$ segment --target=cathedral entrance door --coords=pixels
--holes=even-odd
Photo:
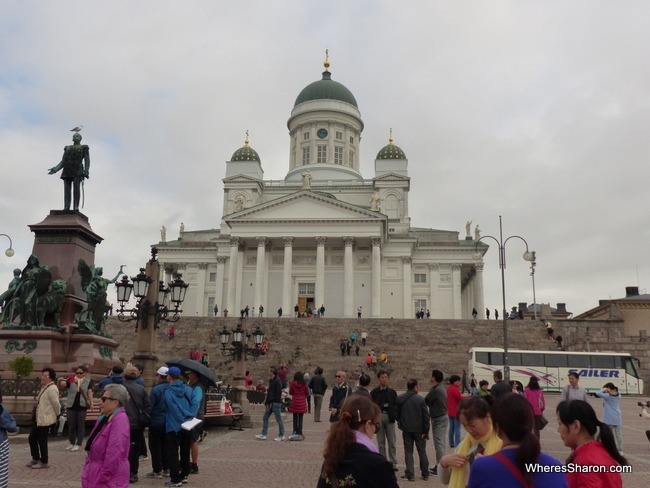
[[[307,309],[310,308],[314,311],[314,303],[315,297],[313,296],[299,296],[298,298],[298,302],[299,310],[301,314],[306,313]]]

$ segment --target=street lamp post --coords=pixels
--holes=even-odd
[[[530,274],[532,279],[533,301],[533,317],[536,322],[537,318],[537,305],[536,301],[535,282],[536,252],[532,250],[532,259],[530,262],[530,270],[531,270]]]
[[[180,307],[184,299],[188,286],[179,276],[166,287],[163,282],[159,282],[159,286],[149,286],[153,283],[157,282],[160,275],[160,265],[157,259],[157,250],[154,246],[151,251],[152,257],[136,277],[131,277],[131,283],[125,275],[116,285],[117,299],[120,307],[117,311],[117,318],[123,322],[136,321],[135,331],[137,335],[137,341],[133,359],[143,364],[145,368],[143,375],[147,384],[151,384],[155,376],[157,341],[156,331],[160,326],[160,321],[176,322],[180,319],[182,311]],[[138,301],[133,309],[125,309],[132,293]],[[173,310],[167,306],[168,299],[173,305]]]
[[[264,334],[258,325],[252,334],[248,334],[242,327],[242,323],[239,322],[236,328],[231,331],[228,330],[225,325],[219,335],[221,346],[221,351],[223,356],[230,356],[234,359],[233,378],[233,386],[238,396],[246,389],[244,383],[246,367],[246,359],[249,354],[253,356],[254,360],[256,361],[261,351],[261,346],[264,340]],[[244,401],[245,395],[242,394],[241,398],[234,399],[243,406],[244,412],[248,412],[247,404]],[[248,348],[248,340],[252,337],[253,341],[253,348]]]
[[[526,250],[523,255],[524,260],[535,263],[535,252],[529,251],[528,244],[526,240],[522,237],[517,235],[508,236],[504,241],[502,226],[502,216],[499,216],[499,239],[490,235],[483,236],[478,239],[475,245],[475,258],[479,259],[483,256],[478,250],[478,243],[484,239],[491,239],[495,241],[499,247],[499,266],[501,270],[501,277],[502,299],[503,313],[502,317],[503,321],[503,350],[504,380],[509,381],[510,377],[510,373],[508,357],[508,316],[506,312],[505,274],[506,262],[505,247],[508,241],[513,238],[521,239],[526,246]],[[532,267],[534,271],[534,264]]]
[[[0,236],[3,236],[8,238],[10,244],[8,249],[4,252],[7,257],[11,257],[15,255],[12,245],[12,239],[6,234],[0,234]]]

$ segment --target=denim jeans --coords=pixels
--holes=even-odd
[[[263,417],[263,426],[261,434],[264,435],[268,435],[269,419],[271,415],[274,415],[279,427],[279,436],[282,437],[284,436],[285,432],[284,426],[281,414],[281,403],[273,403],[270,408],[268,404]]]
[[[458,418],[449,416],[449,441],[450,447],[456,447],[460,444],[461,436],[460,426],[460,422]]]

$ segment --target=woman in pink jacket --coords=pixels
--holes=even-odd
[[[291,401],[289,406],[289,410],[293,415],[293,435],[299,436],[303,436],[303,420],[304,414],[308,412],[307,397],[309,393],[309,389],[306,383],[302,372],[299,371],[294,374],[294,378],[289,387],[289,393],[291,396]]]
[[[129,463],[128,459],[130,444],[130,429],[129,420],[124,409],[128,396],[126,388],[119,384],[110,384],[105,387],[101,397],[101,414],[94,426],[86,444],[87,456],[81,477],[82,488],[125,488],[129,486]]]
[[[545,406],[545,400],[543,392],[540,387],[538,377],[532,376],[524,392],[526,398],[532,407],[535,418],[534,427],[534,432],[537,438],[540,439],[540,432],[541,420]]]

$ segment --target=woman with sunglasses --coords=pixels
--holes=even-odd
[[[331,425],[329,434],[325,444],[323,465],[321,475],[318,481],[318,488],[333,488],[345,485],[357,488],[399,488],[391,463],[380,454],[376,445],[372,440],[381,422],[381,413],[378,406],[368,397],[361,395],[352,395],[343,403],[339,420]]]
[[[65,450],[74,451],[78,451],[82,445],[85,434],[85,424],[87,409],[92,407],[92,391],[90,388],[90,378],[86,376],[86,368],[83,366],[78,366],[75,370],[76,374],[69,382],[66,403],[66,411],[69,434],[69,445]]]
[[[128,399],[128,393],[124,385],[110,384],[104,388],[101,398],[101,413],[92,430],[85,447],[87,456],[81,477],[82,488],[125,488],[129,486],[130,471],[128,458],[130,446],[130,425],[124,407]]]

